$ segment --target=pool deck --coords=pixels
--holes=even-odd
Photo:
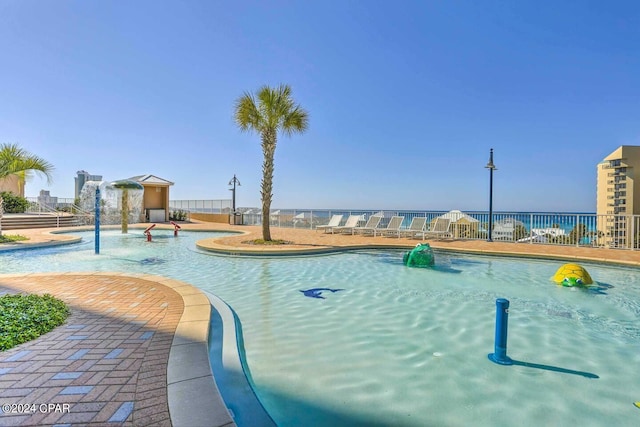
[[[65,301],[71,307],[71,314],[65,324],[34,340],[0,353],[0,403],[32,406],[11,408],[11,413],[0,413],[0,425],[42,425],[205,426],[225,427],[235,425],[218,392],[209,366],[207,344],[210,320],[210,302],[203,293],[189,284],[164,277],[120,272],[84,273],[69,272],[65,273],[37,273],[25,275],[0,274],[0,293],[49,293]],[[336,235],[311,230],[271,228],[272,238],[292,242],[286,245],[256,246],[245,242],[261,237],[261,228],[256,226],[231,226],[223,224],[195,223],[182,225],[183,230],[202,230],[239,231],[243,234],[199,241],[198,247],[230,255],[310,254],[362,248],[411,248],[421,240],[392,237]],[[431,246],[440,250],[578,261],[601,262],[640,266],[640,251],[517,243],[429,239]],[[72,228],[9,231],[4,234],[20,234],[29,237],[28,241],[10,245],[0,245],[0,250],[77,242]],[[136,232],[136,227],[131,225],[130,232]]]

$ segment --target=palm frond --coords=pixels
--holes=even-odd
[[[54,169],[53,165],[47,161],[37,156],[32,154],[21,148],[16,144],[2,144],[0,147],[0,178],[4,178],[12,175],[33,172],[40,174],[46,177],[49,184],[52,179],[52,173]]]
[[[262,118],[260,112],[253,96],[249,93],[246,93],[236,101],[235,110],[235,122],[243,132],[255,130],[254,131],[260,132],[262,125]]]

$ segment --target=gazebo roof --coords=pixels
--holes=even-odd
[[[167,186],[175,185],[172,182],[151,174],[147,174],[145,175],[141,175],[132,177],[127,179],[138,182],[143,185]]]
[[[467,222],[479,222],[478,220],[465,213],[464,213],[459,210],[452,210],[447,213],[440,216],[439,218],[443,218],[450,219],[452,223],[453,223],[457,222],[461,220],[465,220]]]

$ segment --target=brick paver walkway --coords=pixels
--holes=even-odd
[[[0,293],[49,293],[63,300],[70,306],[71,314],[64,325],[35,340],[0,353],[0,404],[30,405],[26,408],[18,406],[0,413],[0,426],[80,425],[171,426],[167,400],[167,364],[174,333],[183,311],[183,298],[175,291],[159,283],[127,276],[72,274],[52,274],[5,277],[0,278]]]

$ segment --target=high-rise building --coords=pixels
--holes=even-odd
[[[86,171],[82,170],[77,172],[77,177],[75,177],[75,193],[74,197],[79,199],[84,184],[88,181],[102,181],[102,175],[91,175]]]
[[[606,246],[615,247],[628,247],[635,246],[640,232],[631,215],[640,215],[640,146],[620,146],[597,165],[597,195],[596,212],[598,216],[598,230],[604,233],[604,241]],[[635,235],[634,239],[630,238]]]

